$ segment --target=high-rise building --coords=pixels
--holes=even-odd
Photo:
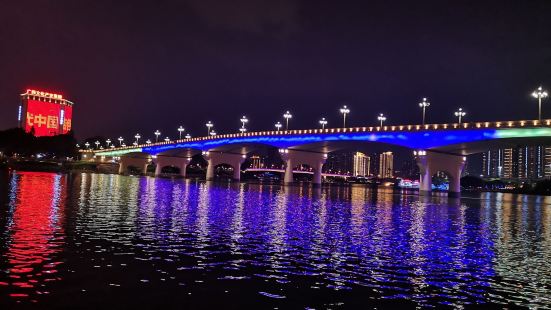
[[[393,168],[393,153],[389,151],[388,152],[384,152],[379,155],[379,172],[378,176],[381,178],[393,178],[394,173]]]
[[[493,150],[483,153],[483,177],[514,179],[536,179],[541,178],[547,175],[551,176],[551,148],[542,146],[519,146],[517,147]]]
[[[370,157],[361,152],[355,152],[353,156],[353,176],[369,176],[370,172],[369,170],[370,166]]]
[[[36,136],[51,136],[68,133],[72,127],[72,118],[73,102],[64,99],[62,95],[47,92],[28,89],[25,93],[21,94],[21,102],[18,109],[18,117],[19,127],[23,128],[26,132],[31,132]]]
[[[250,168],[255,169],[259,169],[264,168],[264,163],[263,158],[257,155],[254,155],[250,157],[251,164],[250,162]]]

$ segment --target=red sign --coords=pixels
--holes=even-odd
[[[63,105],[61,108],[64,112],[63,111],[62,126],[62,134],[66,134],[67,133],[71,130],[72,126],[72,106],[67,105]]]
[[[59,103],[46,102],[29,99],[27,100],[24,130],[30,133],[33,128],[35,136],[52,136],[60,133],[60,116],[62,107]]]

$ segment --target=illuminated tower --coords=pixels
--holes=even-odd
[[[388,152],[384,152],[380,154],[379,159],[379,177],[382,178],[393,178],[394,173],[393,168],[393,153],[389,151]]]
[[[368,176],[370,173],[369,169],[370,165],[370,157],[361,152],[355,152],[353,156],[353,176]]]
[[[25,93],[21,94],[21,102],[18,108],[18,117],[19,127],[23,128],[26,132],[33,132],[35,136],[51,136],[68,133],[72,127],[72,116],[73,102],[64,99],[62,95],[47,92],[28,89]]]

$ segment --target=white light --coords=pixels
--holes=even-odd
[[[18,121],[21,121],[22,113],[22,106],[20,105],[18,109]]]

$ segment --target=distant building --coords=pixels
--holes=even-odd
[[[517,146],[519,147],[492,150],[488,151],[483,154],[483,165],[482,173],[483,177],[513,179],[536,179],[546,177],[551,177],[551,147],[537,146]]]
[[[379,155],[379,172],[378,176],[381,178],[393,178],[394,176],[393,163],[393,153],[389,151],[388,152],[384,152]]]
[[[264,167],[264,163],[263,158],[257,155],[254,155],[250,157],[251,164],[250,162],[250,168],[255,169],[265,168]]]
[[[370,174],[370,157],[365,154],[361,152],[355,152],[353,156],[353,176],[369,176]]]
[[[361,152],[335,152],[329,154],[325,164],[324,164],[323,168],[325,172],[329,172],[347,174],[355,176],[366,176],[370,175],[370,157],[365,154]]]
[[[335,152],[329,154],[325,164],[324,165],[324,170],[327,172],[339,173],[348,174],[352,174],[353,169],[354,153],[350,152]]]

